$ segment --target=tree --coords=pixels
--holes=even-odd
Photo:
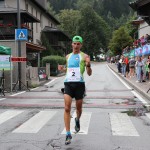
[[[72,37],[77,33],[77,29],[79,25],[78,21],[80,17],[80,11],[76,10],[71,10],[67,9],[65,10],[61,10],[59,14],[58,15],[59,21],[61,22],[61,26],[60,24],[59,28],[64,31],[69,35]]]
[[[109,28],[106,22],[94,11],[90,5],[87,5],[81,9],[81,16],[79,20],[78,32],[77,33],[82,36],[84,41],[83,46],[83,51],[87,52],[91,56],[99,51],[100,48],[105,48],[108,42],[108,36],[110,32]]]
[[[58,54],[56,53],[58,52],[54,50],[49,43],[48,37],[44,34],[46,33],[42,33],[40,39],[41,37],[42,46],[46,47],[46,51],[43,51],[41,54],[41,58],[45,56],[54,55]]]
[[[136,13],[134,13],[130,12],[128,16],[128,20],[127,21],[124,25],[126,32],[128,32],[129,35],[133,38],[137,38],[139,37],[135,37],[135,35],[138,31],[138,26],[136,26],[131,24],[132,20],[135,20],[136,18]]]
[[[62,10],[67,9],[74,9],[74,6],[76,2],[76,0],[50,0],[48,1],[52,4],[50,5],[53,6],[53,7],[56,12],[57,13],[58,13]]]
[[[114,55],[118,55],[122,54],[122,49],[126,47],[126,46],[130,46],[133,42],[133,39],[131,37],[126,31],[124,27],[120,27],[118,30],[114,31],[113,36],[109,44],[109,47],[112,52]]]
[[[48,4],[47,10],[49,13],[55,16],[56,14],[56,13],[53,8],[50,2],[48,2],[47,6]]]

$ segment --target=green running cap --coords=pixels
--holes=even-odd
[[[74,36],[72,40],[74,42],[78,42],[82,43],[83,41],[82,37],[80,36]]]

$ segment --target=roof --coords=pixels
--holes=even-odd
[[[21,18],[22,17],[26,18],[26,21],[31,22],[39,22],[41,21],[25,10],[21,9],[20,9]],[[0,7],[0,14],[17,14],[17,9],[16,8],[8,7]]]
[[[144,22],[144,19],[139,20],[137,19],[138,20],[133,20],[130,22],[134,25],[138,25]]]
[[[150,0],[137,0],[137,1],[129,3],[129,6],[136,11],[137,11],[138,16],[141,16],[143,20],[144,19],[150,26],[150,8],[149,10],[150,6]],[[138,23],[137,21],[136,23]]]
[[[52,18],[52,22],[53,21],[57,24],[59,25],[60,23],[56,18],[47,11],[47,9],[45,9],[42,5],[41,7],[40,3],[35,0],[32,0],[32,2],[36,5],[43,11],[44,11],[45,15],[46,13],[47,15],[51,20]]]
[[[6,12],[11,13],[17,13],[17,8],[8,7],[5,3],[4,1],[0,1],[0,13],[5,13],[6,15]],[[53,21],[58,25],[61,23],[53,16],[43,7],[35,0],[32,0],[32,4],[33,3],[41,9],[39,10],[41,10]],[[20,9],[20,13],[25,15],[29,18],[33,19],[33,21],[31,21],[32,23],[34,21],[35,22],[40,22],[40,20],[35,17],[31,14],[25,10]],[[31,22],[29,21],[27,21],[29,22]]]
[[[29,52],[30,51],[35,51],[33,52],[37,51],[41,51],[46,50],[46,48],[42,46],[29,42],[26,42],[26,46]]]
[[[134,2],[130,2],[129,5],[132,9],[137,10],[138,8],[143,6],[149,3],[150,3],[150,0],[138,0]]]
[[[45,26],[45,27],[42,31],[42,32],[49,33],[49,34],[54,33],[59,37],[59,41],[62,41],[71,40],[69,36],[62,31],[56,28],[48,27],[50,26]]]

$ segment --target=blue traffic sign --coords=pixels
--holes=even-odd
[[[26,29],[15,29],[15,40],[23,40],[27,41],[28,39],[28,30]]]

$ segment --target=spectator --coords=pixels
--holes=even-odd
[[[141,46],[144,46],[145,44],[145,37],[143,35],[140,39]]]
[[[121,64],[122,68],[122,74],[125,78],[126,74],[126,65],[124,56],[122,56],[122,60]]]
[[[130,57],[132,58],[129,60],[129,67],[130,73],[129,71],[130,78],[133,77],[134,77],[135,71],[135,66],[136,60],[135,62],[134,57]]]
[[[145,41],[146,43],[150,43],[150,35],[148,34],[146,34],[145,37]]]
[[[141,40],[139,38],[137,41],[138,44],[137,47],[141,47]]]
[[[147,63],[148,73],[148,78],[150,81],[150,56],[149,54],[147,61],[147,62],[146,65]]]
[[[138,40],[135,39],[133,43],[133,46],[136,47],[138,46]]]
[[[115,63],[115,61],[114,57],[111,57],[110,62],[112,63],[110,64]]]
[[[122,56],[121,56],[118,62],[118,66],[117,64],[118,69],[118,73],[122,73],[121,69],[122,70],[121,64],[122,62]]]
[[[142,77],[141,79],[142,76],[141,77],[142,71],[143,64],[141,58],[142,57],[138,57],[135,65],[137,68],[137,72],[136,70],[137,74],[137,81],[135,82],[141,82],[142,81]]]
[[[146,65],[147,59],[143,54],[142,59],[142,64],[143,62],[142,71],[142,82],[146,82]]]
[[[125,78],[126,76],[128,79],[129,71],[129,62],[128,57],[125,57],[126,70]]]

